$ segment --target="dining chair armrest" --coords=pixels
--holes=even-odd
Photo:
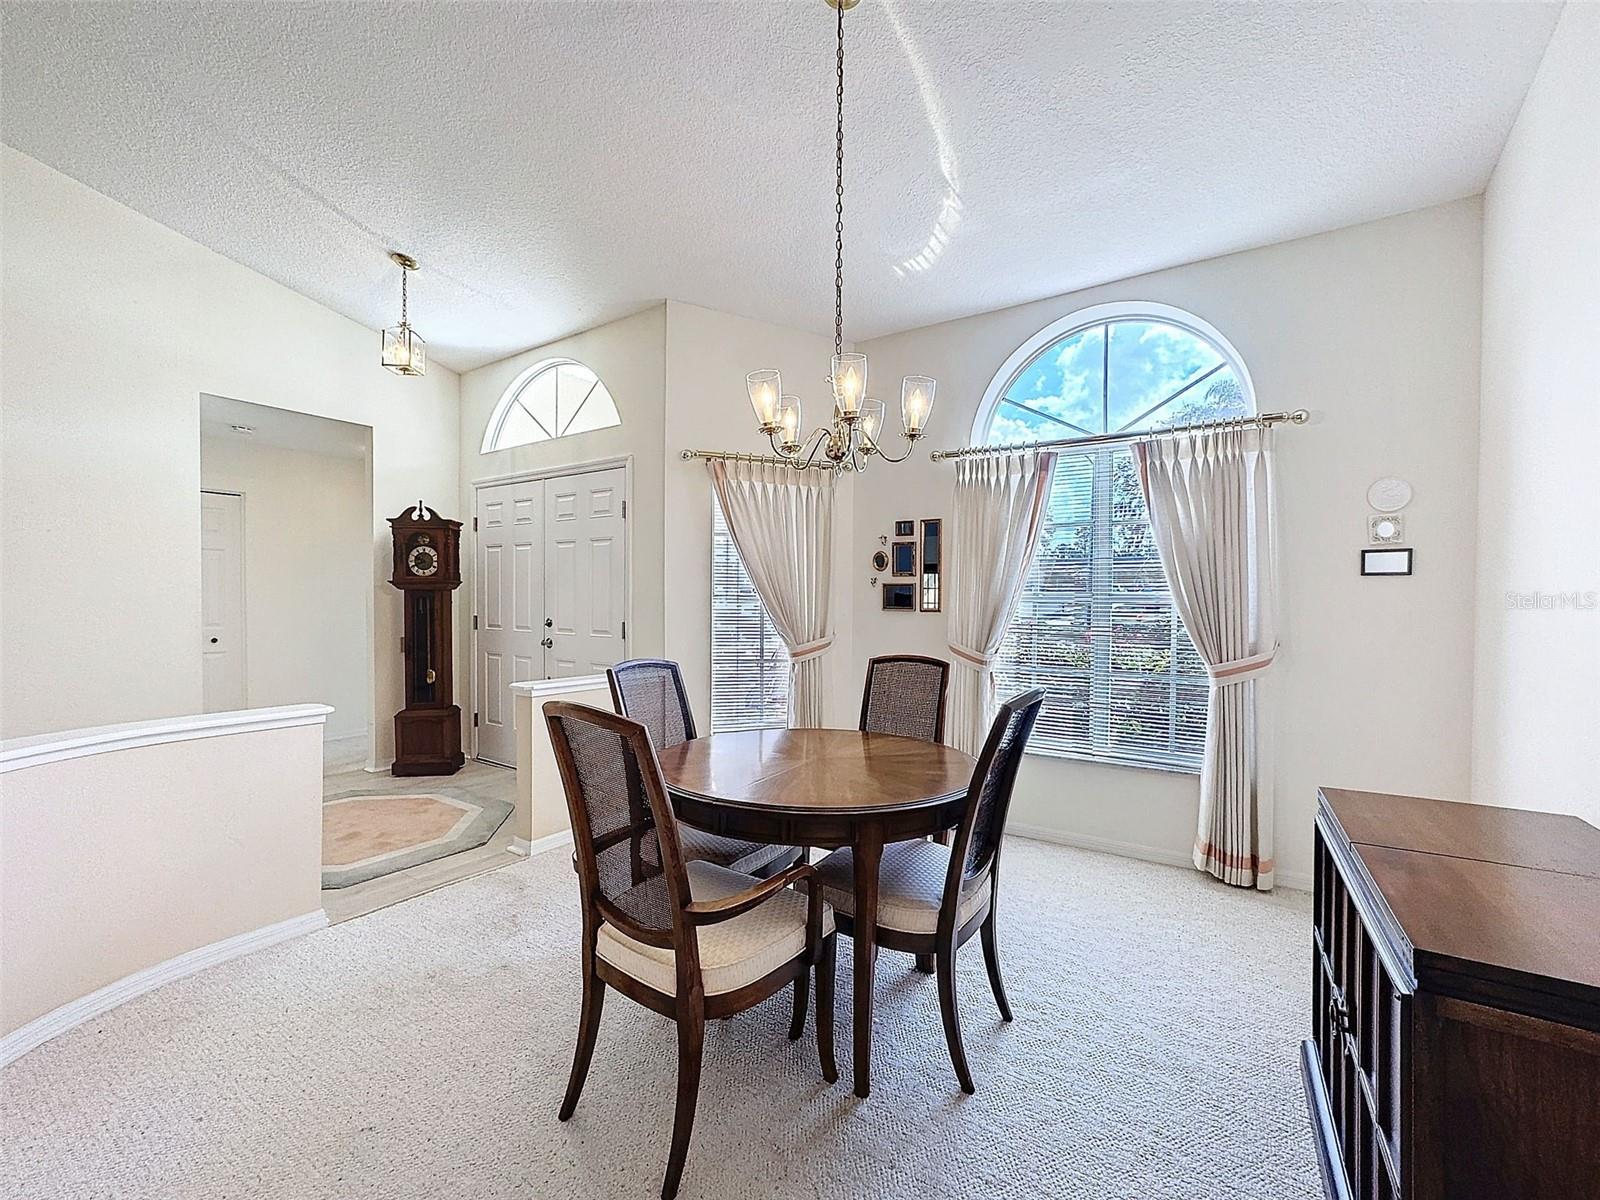
[[[747,890],[712,901],[692,902],[686,906],[685,912],[691,923],[697,926],[713,925],[731,919],[749,911],[790,884],[818,876],[816,869],[808,864],[797,864]],[[820,928],[820,888],[812,888],[811,907],[815,909],[817,922]]]

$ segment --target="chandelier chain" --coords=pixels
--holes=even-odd
[[[836,181],[836,194],[835,355],[842,354],[842,301],[844,281],[843,271],[844,119],[844,15],[845,5],[841,2],[837,7],[837,47],[836,64],[837,68]]]
[[[407,277],[409,272],[402,266],[402,311],[400,324],[402,328],[407,327],[408,323],[407,308]]]

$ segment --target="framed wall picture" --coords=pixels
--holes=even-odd
[[[873,553],[871,559],[872,569],[880,575],[888,572],[890,561],[888,553],[881,549]]]
[[[891,575],[895,577],[915,577],[917,573],[917,547],[914,541],[891,543]]]
[[[882,600],[881,606],[883,610],[903,611],[916,611],[915,586],[910,583],[886,583],[881,586]]]
[[[898,538],[915,537],[915,522],[910,520],[900,521],[897,520],[894,524],[894,536]]]
[[[1409,576],[1413,574],[1413,550],[1409,548],[1381,548],[1379,549],[1364,549],[1361,553],[1361,576]]]
[[[941,610],[942,519],[923,519],[921,523],[921,571],[919,603],[920,610],[924,612],[936,612]]]

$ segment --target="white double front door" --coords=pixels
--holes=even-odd
[[[594,675],[626,657],[626,599],[625,468],[617,467],[575,474],[479,487],[476,504],[475,633],[474,637],[476,757],[514,766],[516,751],[511,684],[529,680]]]

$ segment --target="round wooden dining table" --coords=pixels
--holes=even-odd
[[[680,820],[715,834],[769,844],[853,848],[855,880],[853,1035],[855,1094],[869,1096],[879,870],[884,843],[941,833],[958,825],[975,765],[973,757],[948,746],[900,736],[835,729],[770,729],[712,734],[658,752],[661,770]]]

